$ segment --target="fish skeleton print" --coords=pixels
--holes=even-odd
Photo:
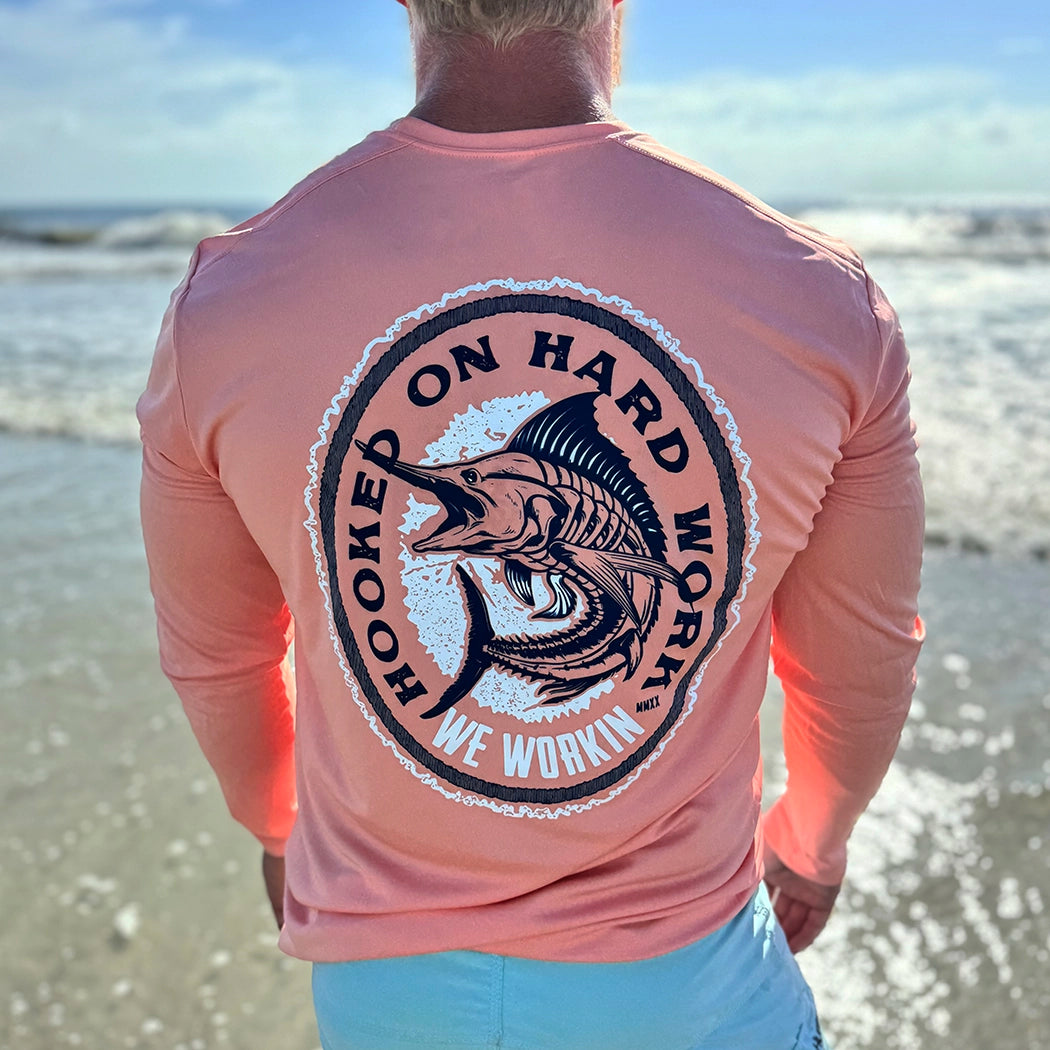
[[[501,559],[505,583],[522,602],[535,609],[534,574],[541,574],[552,599],[533,618],[560,620],[580,614],[556,633],[495,635],[483,594],[469,572],[457,565],[469,617],[464,664],[453,683],[423,717],[439,716],[465,697],[491,666],[538,683],[544,704],[555,704],[577,696],[623,669],[628,680],[638,668],[642,645],[657,617],[661,580],[678,586],[683,579],[664,559],[666,540],[650,496],[621,451],[598,430],[594,412],[597,394],[577,394],[538,412],[518,429],[502,451],[442,466],[417,466],[390,459],[357,442],[360,451],[390,474],[439,498],[446,516],[434,531],[411,545],[416,554],[456,552]]]

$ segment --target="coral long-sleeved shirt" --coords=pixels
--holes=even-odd
[[[468,136],[406,118],[333,160],[252,221],[201,244],[168,310],[139,414],[144,445],[143,519],[163,660],[234,815],[272,852],[287,850],[286,951],[316,961],[468,948],[558,960],[631,960],[675,949],[723,925],[758,883],[761,775],[758,718],[771,651],[785,690],[786,791],[764,821],[764,835],[794,870],[829,885],[842,878],[848,833],[883,777],[909,704],[918,639],[916,604],[923,506],[908,411],[906,351],[894,313],[851,249],[777,213],[723,179],[617,123]]]

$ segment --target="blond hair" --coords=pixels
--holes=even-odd
[[[422,39],[440,35],[469,35],[487,37],[495,46],[502,46],[525,33],[536,30],[556,30],[583,33],[599,23],[609,4],[609,0],[408,0],[414,31]]]

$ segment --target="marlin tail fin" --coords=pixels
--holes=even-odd
[[[464,662],[456,678],[435,705],[422,714],[422,718],[433,718],[443,714],[466,696],[492,664],[492,659],[486,648],[495,636],[483,594],[473,578],[462,565],[457,565],[456,570],[463,588],[466,605],[467,622],[466,651]]]

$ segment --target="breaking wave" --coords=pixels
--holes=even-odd
[[[193,248],[199,241],[228,229],[235,221],[228,213],[216,210],[172,209],[132,215],[118,210],[57,209],[53,211],[27,211],[0,216],[0,280],[69,279],[145,274],[179,274],[185,267]]]
[[[1050,259],[1050,206],[975,207],[831,206],[827,207],[803,207],[793,212],[803,221],[850,244],[864,255],[924,258],[976,258],[990,260],[1025,262]]]

